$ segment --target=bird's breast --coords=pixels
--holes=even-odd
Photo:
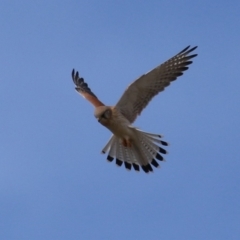
[[[103,125],[107,128],[115,135],[118,137],[123,139],[127,138],[130,139],[133,133],[132,129],[128,127],[131,125],[129,121],[122,115],[119,113],[117,114],[113,114],[111,119],[109,119],[109,121],[104,124]]]

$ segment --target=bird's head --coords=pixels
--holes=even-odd
[[[111,107],[107,106],[102,106],[95,108],[94,115],[98,120],[98,122],[99,122],[104,125],[107,125],[112,115],[112,111]]]

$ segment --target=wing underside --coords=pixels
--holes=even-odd
[[[164,90],[172,81],[176,80],[179,76],[183,75],[183,72],[187,70],[189,65],[192,63],[191,59],[197,56],[197,54],[190,55],[197,47],[190,48],[190,45],[176,55],[157,67],[147,73],[143,75],[131,84],[124,93],[116,105],[116,107],[120,109],[121,113],[132,123],[136,118],[148,104],[155,95]]]
[[[84,80],[83,78],[79,77],[79,74],[77,70],[76,74],[74,69],[73,69],[72,73],[72,77],[74,84],[75,82],[76,88],[75,86],[76,91],[80,93],[83,97],[93,104],[95,107],[104,106],[104,105],[91,90],[88,86],[88,85]]]

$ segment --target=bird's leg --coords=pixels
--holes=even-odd
[[[122,139],[122,143],[124,147],[128,147],[131,148],[132,147],[132,143],[131,143],[130,139]]]

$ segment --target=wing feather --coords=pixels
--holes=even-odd
[[[76,87],[75,89],[85,98],[92,103],[95,107],[104,106],[105,106],[97,97],[91,90],[88,86],[88,84],[84,82],[84,79],[79,77],[79,75],[78,70],[75,75],[75,71],[73,68],[72,73],[72,77],[74,84],[75,82]]]
[[[143,75],[131,84],[126,90],[116,105],[116,106],[127,119],[132,123],[142,111],[148,104],[152,98],[160,92],[164,90],[172,81],[176,80],[179,76],[183,75],[183,72],[187,70],[192,61],[188,61],[198,55],[196,54],[188,55],[197,48],[197,46],[192,48],[188,46],[180,52],[170,59],[147,73]]]

